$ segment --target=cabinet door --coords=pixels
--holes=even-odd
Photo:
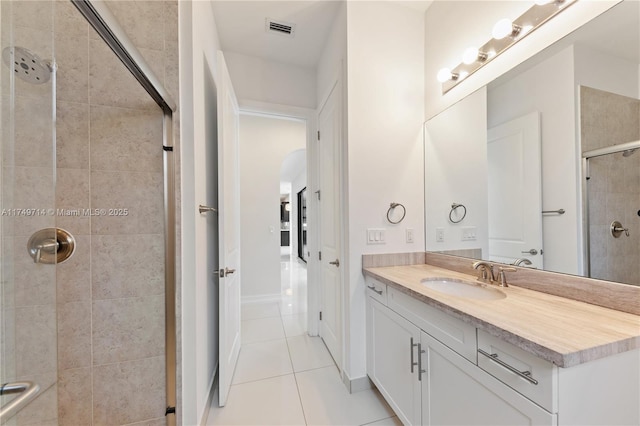
[[[426,333],[421,333],[422,348],[425,352],[421,354],[423,369],[427,371],[422,375],[422,421],[424,425],[507,425],[511,426],[522,425],[557,425],[556,417],[494,378]]]
[[[421,403],[420,386],[417,375],[417,365],[412,368],[412,360],[417,364],[417,345],[420,340],[420,330],[415,326],[371,297],[368,297],[367,328],[367,369],[368,375],[402,422],[406,425],[420,425],[421,415]]]

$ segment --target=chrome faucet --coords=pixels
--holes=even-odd
[[[485,261],[477,261],[472,264],[474,269],[480,269],[480,273],[478,277],[478,281],[492,283],[496,281],[493,267],[494,265]]]
[[[529,259],[525,258],[518,258],[511,264],[514,266],[528,265],[532,265],[532,263]]]

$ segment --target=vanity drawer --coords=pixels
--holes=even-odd
[[[476,364],[477,355],[476,350],[476,331],[475,327],[430,306],[419,300],[407,295],[392,287],[388,288],[388,306],[392,309],[447,346],[474,364]]]
[[[478,330],[478,366],[507,385],[552,413],[557,413],[558,367],[551,363],[487,333],[482,330]]]
[[[387,304],[387,285],[382,283],[374,278],[368,277],[364,280],[367,288],[367,294],[386,306]]]

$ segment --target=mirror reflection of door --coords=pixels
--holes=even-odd
[[[522,266],[529,265],[528,260],[532,267],[543,269],[541,186],[541,147],[539,114],[534,112],[494,127],[488,130],[488,169],[489,255],[490,260],[506,263],[525,262]]]

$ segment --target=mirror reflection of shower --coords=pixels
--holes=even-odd
[[[31,84],[45,84],[51,79],[51,75],[54,68],[53,63],[47,60],[42,60],[39,56],[28,49],[18,46],[10,46],[3,49],[2,54],[3,63],[14,70],[14,75],[24,81]]]

